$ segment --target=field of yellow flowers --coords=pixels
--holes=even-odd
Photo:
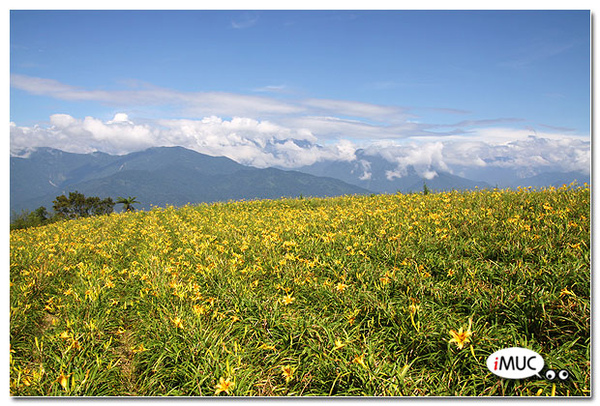
[[[590,189],[573,185],[561,188],[358,196],[322,199],[312,198],[219,203],[85,218],[10,233],[10,393],[15,396],[215,396],[336,396],[513,396],[590,396]],[[542,355],[548,368],[571,372],[567,381],[549,381],[538,377],[516,380],[498,378],[486,368],[486,357],[500,349],[515,346],[528,348]]]

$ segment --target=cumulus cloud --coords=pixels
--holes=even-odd
[[[409,167],[412,167],[422,178],[431,179],[438,175],[437,171],[451,172],[451,169],[447,166],[442,152],[444,147],[442,142],[425,143],[421,144],[413,142],[405,145],[387,145],[385,148],[379,149],[378,153],[388,161],[396,164],[396,169],[385,173],[388,180],[401,177],[406,176]]]
[[[590,173],[591,143],[589,137],[557,133],[545,133],[541,132],[533,136],[529,130],[504,128],[483,128],[475,130],[468,136],[454,137],[444,140],[446,161],[449,166],[471,166],[507,168],[521,168],[530,175],[539,173],[540,170],[578,171]]]
[[[10,127],[11,139],[11,154],[29,148],[47,146],[70,152],[85,153],[100,151],[116,154],[120,154],[151,147],[157,138],[157,130],[147,125],[135,124],[128,120],[126,115],[116,115],[115,119],[105,122],[93,117],[86,117],[80,120],[65,114],[55,114],[50,117],[50,126],[17,127],[13,122]]]
[[[108,121],[107,124],[113,124],[117,123],[126,124],[133,124],[129,119],[127,114],[125,113],[117,113],[112,120]]]
[[[244,164],[259,167],[278,166],[291,168],[309,165],[321,160],[353,160],[356,148],[351,141],[345,140],[326,146],[319,145],[315,136],[309,130],[287,128],[268,121],[261,121],[249,118],[236,117],[229,120],[214,116],[206,117],[200,120],[181,119],[173,120],[162,119],[150,124],[136,124],[124,113],[117,113],[112,120],[104,121],[90,116],[80,120],[65,114],[58,114],[51,116],[48,126],[21,127],[12,122],[10,127],[11,141],[11,154],[16,155],[29,148],[48,146],[69,152],[82,153],[101,151],[113,154],[123,154],[144,149],[153,146],[181,146],[213,156],[225,156]]]
[[[322,160],[353,160],[356,148],[351,141],[345,140],[326,146],[319,145],[317,137],[310,131],[305,128],[289,128],[267,121],[261,121],[249,118],[236,117],[230,120],[225,120],[215,116],[197,120],[161,120],[157,123],[164,128],[162,135],[175,145],[181,145],[202,153],[226,156],[241,163],[258,167],[278,166],[292,168],[309,165]]]
[[[77,153],[101,151],[113,154],[123,154],[140,150],[153,146],[180,146],[213,156],[226,156],[240,163],[257,167],[276,166],[293,169],[327,160],[356,161],[361,172],[358,177],[367,181],[372,175],[370,161],[356,157],[359,148],[367,155],[379,156],[394,165],[394,169],[386,172],[388,180],[406,176],[410,167],[425,179],[432,179],[441,172],[453,173],[460,168],[511,168],[529,176],[545,171],[580,171],[590,173],[590,142],[588,138],[550,134],[535,136],[519,130],[483,130],[469,136],[434,139],[419,137],[403,140],[394,139],[372,140],[367,144],[359,144],[345,138],[333,139],[324,143],[310,130],[304,127],[291,127],[264,120],[241,117],[229,119],[213,116],[197,120],[187,119],[165,119],[138,124],[125,113],[117,113],[111,120],[105,121],[92,117],[79,119],[66,114],[52,115],[47,126],[23,127],[10,123],[11,153],[15,156],[32,147],[47,146]]]
[[[374,143],[364,150],[367,154],[380,156],[395,165],[395,169],[387,171],[386,175],[389,180],[406,176],[410,166],[421,176],[430,180],[441,172],[456,173],[459,169],[494,168],[512,169],[524,176],[530,176],[549,171],[577,171],[590,174],[590,141],[580,137],[558,136],[554,134],[546,137],[529,135],[524,137],[516,137],[514,131],[507,131],[506,135],[509,139],[499,137],[489,140],[450,139],[443,141],[414,141],[407,143],[399,143],[395,141],[386,141]]]
[[[579,139],[567,138],[558,139],[544,138],[537,136],[530,136],[525,139],[512,141],[506,144],[486,148],[481,151],[482,158],[488,165],[505,168],[519,168],[528,169],[531,174],[535,174],[542,170],[553,170],[580,171],[590,173],[590,142]]]

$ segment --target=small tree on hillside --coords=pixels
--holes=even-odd
[[[135,209],[132,204],[139,204],[139,203],[136,199],[136,197],[131,197],[131,196],[127,198],[119,197],[118,196],[116,203],[119,204],[123,204],[123,211],[127,212],[134,211]]]
[[[426,183],[424,183],[423,186],[423,194],[426,195],[430,194],[431,192]]]

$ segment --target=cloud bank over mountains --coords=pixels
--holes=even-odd
[[[81,118],[65,114],[52,114],[47,122],[29,126],[10,124],[11,154],[18,155],[33,147],[50,147],[76,153],[105,152],[111,154],[124,154],[156,146],[180,146],[213,156],[225,156],[240,163],[261,168],[272,166],[287,168],[297,168],[323,161],[355,161],[358,148],[368,155],[378,156],[395,165],[396,169],[387,174],[390,179],[404,176],[409,167],[413,167],[423,178],[430,179],[440,171],[454,173],[470,168],[510,168],[528,176],[547,171],[578,171],[590,173],[590,138],[588,134],[578,135],[567,129],[550,129],[534,132],[524,127],[521,118],[505,118],[458,120],[453,123],[426,123],[409,107],[380,105],[356,101],[310,98],[276,97],[261,89],[260,95],[219,92],[185,92],[144,84],[120,90],[88,90],[65,84],[55,80],[18,75],[11,75],[11,87],[30,94],[74,102],[95,101],[112,107],[117,112],[109,121],[90,116]],[[147,113],[148,109],[155,112],[157,107],[165,113],[160,117]],[[363,177],[368,178],[370,169],[365,164]],[[465,112],[446,112],[453,117]]]
[[[225,156],[240,163],[261,168],[272,166],[287,168],[296,168],[322,161],[354,161],[356,149],[363,149],[367,155],[379,156],[396,165],[396,170],[388,174],[388,178],[403,177],[411,165],[422,177],[432,179],[438,171],[454,173],[460,167],[482,168],[487,167],[510,168],[522,171],[523,175],[531,176],[544,171],[580,171],[589,174],[590,162],[590,141],[581,138],[548,134],[531,135],[527,130],[495,129],[480,129],[466,136],[456,136],[441,140],[418,137],[401,140],[375,140],[368,142],[342,138],[321,143],[310,128],[287,127],[267,121],[236,117],[228,120],[214,116],[196,120],[188,119],[161,119],[151,123],[135,123],[124,113],[118,113],[109,122],[91,117],[80,119],[64,114],[54,114],[46,126],[21,127],[11,122],[11,154],[20,154],[32,147],[48,146],[69,152],[84,153],[99,151],[115,154],[123,154],[156,146],[180,146],[213,156]],[[369,176],[367,167],[364,176]]]

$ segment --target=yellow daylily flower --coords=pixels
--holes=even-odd
[[[334,342],[334,348],[332,349],[336,350],[341,348],[345,346],[340,339],[336,339]]]
[[[201,305],[194,305],[193,308],[194,313],[198,315],[202,315],[206,313],[208,310],[207,308]]]
[[[357,356],[353,359],[353,363],[356,363],[362,366],[363,368],[367,369],[367,367],[364,361],[365,354],[363,353],[362,355],[358,356]]]
[[[72,374],[66,375],[61,371],[60,375],[59,376],[56,381],[57,382],[59,383],[64,390],[67,390],[68,388],[68,380],[71,375]]]
[[[288,305],[294,302],[296,299],[289,295],[286,295],[282,300],[284,305]]]
[[[347,284],[342,283],[338,283],[336,287],[337,291],[341,291],[340,292],[345,290],[348,286]]]
[[[231,395],[230,389],[231,390],[232,390],[234,386],[234,382],[230,380],[230,378],[225,379],[221,377],[218,384],[216,385],[215,389],[215,395],[217,395],[221,393],[221,392],[225,392],[226,394]]]
[[[450,330],[449,334],[453,337],[449,341],[450,343],[455,342],[458,348],[462,349],[466,343],[470,342],[470,337],[472,334],[471,328],[473,320],[469,319],[469,328],[464,332],[462,326],[457,333],[455,330]]]
[[[576,297],[575,293],[574,292],[570,290],[566,287],[562,289],[560,293],[560,297],[567,296],[567,295],[571,296]]]
[[[173,324],[174,324],[176,328],[182,328],[183,330],[183,323],[180,317],[175,317],[177,318],[171,319],[171,320]]]
[[[132,349],[132,352],[136,354],[141,352],[148,351],[144,346],[142,342],[137,348]]]
[[[281,371],[282,369],[282,374],[286,380],[286,383],[293,379],[293,375],[294,369],[289,365],[285,366],[282,366]]]

